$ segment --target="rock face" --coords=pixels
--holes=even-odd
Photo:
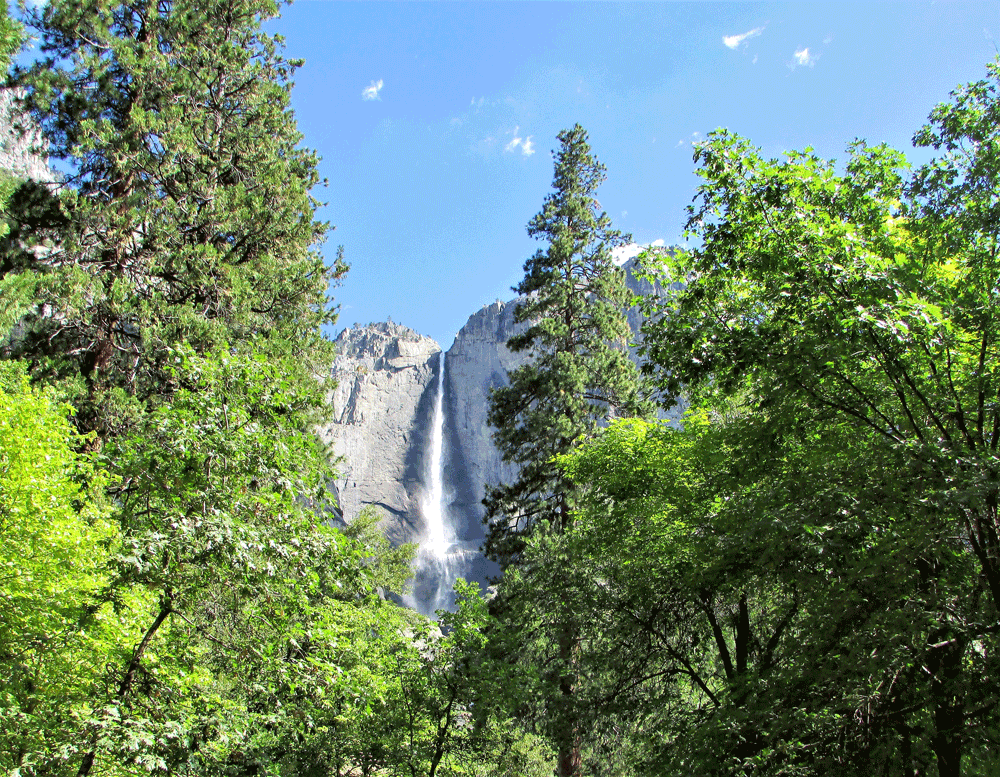
[[[37,128],[27,132],[22,132],[19,126],[19,114],[15,107],[15,93],[9,89],[0,89],[0,169],[8,171],[19,178],[28,178],[38,181],[53,181],[56,176],[48,166],[46,161],[38,151],[42,144],[41,135]]]
[[[385,533],[393,542],[420,541],[427,532],[420,505],[429,481],[430,438],[440,345],[405,327],[390,322],[346,329],[337,339],[338,356],[332,374],[338,384],[331,397],[336,420],[322,432],[343,461],[334,488],[346,521],[350,521],[366,503],[383,508]],[[464,576],[482,581],[498,571],[473,553],[484,537],[482,500],[487,486],[511,481],[516,475],[515,469],[502,461],[492,442],[492,430],[486,421],[490,389],[506,384],[508,372],[528,362],[528,355],[507,350],[506,341],[527,326],[514,321],[519,300],[489,304],[471,316],[445,355],[443,451],[444,512],[451,527],[455,553],[463,553]],[[634,294],[648,294],[656,291],[648,282],[638,279],[626,264],[627,283]],[[643,319],[637,307],[628,310],[628,322],[636,339]],[[431,590],[440,584],[440,576],[422,584],[419,571],[415,597],[420,608],[420,590]],[[438,567],[454,562],[438,559]]]
[[[486,486],[511,481],[516,475],[515,467],[503,462],[492,441],[492,429],[487,422],[488,399],[491,389],[507,384],[507,373],[528,362],[525,353],[513,353],[504,345],[510,337],[524,330],[526,325],[516,323],[513,317],[519,301],[505,302],[498,301],[473,314],[459,332],[447,354],[448,376],[446,383],[446,426],[449,456],[446,471],[447,479],[452,488],[451,515],[461,518],[466,536],[483,538],[482,518],[484,514],[482,503]]]
[[[330,397],[334,413],[334,422],[321,430],[321,436],[343,460],[338,468],[341,474],[332,486],[345,519],[350,521],[364,505],[371,504],[381,508],[385,516],[383,527],[388,538],[397,544],[420,538],[424,529],[419,507],[423,489],[432,386],[440,346],[434,341],[398,324],[388,322],[347,329],[336,339],[337,353],[332,375],[337,384]]]

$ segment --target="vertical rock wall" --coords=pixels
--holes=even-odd
[[[452,490],[451,514],[461,519],[460,531],[468,538],[483,538],[482,518],[484,514],[482,503],[486,486],[509,481],[516,476],[516,468],[503,462],[492,441],[492,430],[487,421],[488,400],[491,389],[507,384],[507,373],[528,362],[525,354],[511,352],[505,345],[508,339],[526,327],[514,321],[517,300],[505,303],[498,301],[473,314],[457,336],[448,352],[449,378],[446,388],[449,453],[446,471]]]
[[[335,421],[320,430],[321,437],[332,446],[334,454],[342,459],[338,466],[339,476],[332,487],[345,520],[350,521],[367,503],[381,508],[384,514],[383,528],[391,541],[397,544],[417,540],[424,530],[419,508],[423,487],[423,456],[427,447],[436,359],[440,346],[434,341],[398,324],[387,322],[346,329],[336,340],[337,354],[331,377],[338,383],[330,395]]]
[[[0,88],[0,168],[9,172],[19,178],[28,178],[42,182],[55,180],[57,176],[48,166],[41,150],[43,144],[40,131],[23,120],[15,105],[16,92],[8,88]]]

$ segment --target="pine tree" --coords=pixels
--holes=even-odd
[[[333,319],[327,296],[328,281],[344,269],[340,263],[330,271],[315,249],[328,227],[316,221],[310,189],[318,182],[315,153],[298,146],[301,138],[289,108],[290,79],[296,64],[280,57],[280,40],[261,33],[260,22],[277,14],[277,4],[268,0],[235,0],[102,3],[50,2],[31,12],[28,21],[40,34],[43,58],[14,78],[26,91],[26,107],[43,130],[49,154],[67,172],[55,202],[39,185],[25,184],[13,197],[14,227],[3,258],[3,274],[32,273],[38,277],[37,305],[14,352],[32,359],[35,379],[76,380],[77,423],[104,436],[124,433],[143,403],[170,391],[168,349],[181,342],[202,353],[221,348],[314,360],[325,349],[319,327]]]
[[[295,63],[280,57],[280,40],[262,33],[260,24],[278,13],[271,0],[53,0],[27,12],[45,58],[13,75],[64,176],[58,187],[23,183],[9,201],[11,229],[0,250],[0,280],[36,290],[33,309],[23,317],[2,355],[24,361],[34,382],[49,385],[75,408],[75,424],[104,464],[117,532],[108,554],[107,588],[73,617],[89,635],[109,634],[84,706],[56,711],[66,726],[46,749],[17,757],[62,772],[69,760],[78,774],[188,769],[192,758],[227,760],[247,725],[263,663],[288,652],[318,602],[350,571],[347,545],[320,525],[303,497],[322,494],[331,470],[313,429],[325,406],[322,379],[332,353],[320,327],[334,319],[327,285],[346,268],[340,259],[330,269],[316,250],[328,227],[315,220],[316,155],[303,147],[288,104]]]
[[[554,191],[546,197],[543,209],[528,223],[528,234],[548,244],[525,262],[525,277],[514,290],[524,296],[515,314],[516,321],[530,323],[527,329],[506,343],[512,351],[530,353],[531,362],[509,373],[509,385],[492,391],[488,419],[495,430],[494,440],[505,461],[520,465],[517,481],[490,489],[485,500],[489,530],[485,552],[503,567],[516,562],[526,537],[543,522],[559,532],[569,527],[576,489],[552,462],[556,455],[567,453],[581,436],[592,434],[611,415],[646,415],[650,409],[640,394],[638,372],[627,351],[629,331],[624,312],[630,301],[623,270],[613,262],[612,249],[627,244],[631,237],[611,228],[611,220],[601,209],[594,193],[606,177],[605,168],[590,152],[586,131],[579,124],[557,135],[561,145],[555,156]]]
[[[542,716],[558,751],[557,773],[562,777],[579,775],[582,764],[582,729],[577,708],[579,672],[576,659],[579,628],[575,614],[558,607],[541,609],[534,603],[545,601],[553,590],[566,590],[573,572],[557,549],[560,538],[569,533],[581,491],[557,467],[554,457],[568,452],[613,415],[646,415],[649,405],[641,398],[639,376],[626,348],[629,331],[624,313],[629,301],[623,270],[615,265],[611,251],[631,239],[613,228],[594,194],[605,178],[605,167],[591,155],[586,132],[578,125],[559,134],[560,148],[555,154],[554,191],[546,197],[543,209],[528,225],[528,234],[548,244],[525,263],[525,277],[515,290],[526,297],[516,310],[516,320],[530,323],[524,332],[508,340],[508,348],[530,354],[530,362],[509,374],[510,385],[495,390],[490,398],[489,423],[495,428],[494,439],[505,461],[519,465],[519,477],[512,483],[490,489],[485,500],[489,529],[485,552],[508,571],[497,602],[501,617],[513,631],[521,660],[536,661],[544,681]],[[523,557],[532,536],[541,534],[549,551]]]

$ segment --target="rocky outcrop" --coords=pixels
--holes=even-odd
[[[379,506],[384,513],[383,529],[393,543],[411,542],[424,532],[419,506],[425,482],[423,456],[426,449],[432,386],[440,346],[434,341],[398,324],[386,322],[344,330],[336,340],[337,354],[331,375],[337,384],[330,395],[334,421],[320,430],[321,437],[332,446],[334,454],[342,459],[338,467],[340,475],[332,486],[344,518],[349,521],[367,504]]]
[[[28,178],[42,182],[55,180],[55,175],[40,152],[42,140],[40,131],[21,119],[21,115],[15,103],[16,93],[10,89],[0,89],[0,169],[8,171],[18,178]]]
[[[430,440],[439,344],[405,327],[390,322],[346,329],[338,338],[333,377],[338,383],[331,395],[335,420],[321,432],[342,460],[334,489],[345,520],[350,521],[366,503],[383,508],[385,533],[394,542],[420,541],[426,532],[420,506],[429,472]],[[474,552],[484,537],[482,500],[487,486],[514,480],[516,468],[503,462],[492,441],[492,430],[487,421],[490,390],[507,383],[507,373],[528,362],[528,354],[510,352],[505,343],[527,325],[514,320],[519,300],[489,304],[468,318],[445,357],[443,451],[444,512],[452,528],[455,558],[439,559],[418,572],[412,603],[419,608],[440,595],[441,577],[449,577],[438,566],[461,562],[463,576],[482,581],[498,571]],[[629,288],[636,294],[656,293],[656,289],[633,274],[631,264],[625,266]],[[635,340],[644,319],[637,307],[626,312]]]

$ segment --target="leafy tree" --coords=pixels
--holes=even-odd
[[[14,279],[0,278],[0,331],[8,331],[28,308],[34,289],[32,283],[25,283],[24,279]],[[23,37],[22,27],[10,17],[6,6],[0,16],[0,61],[5,72],[9,67],[11,58],[21,48]],[[9,201],[20,182],[6,170],[0,170],[0,239],[8,234],[10,228],[8,223]]]
[[[20,25],[15,20],[11,19],[6,7],[0,17],[0,60],[6,69],[9,65],[12,58],[21,48],[23,41],[23,31]]]
[[[930,752],[939,775],[960,775],[965,755],[991,750],[997,728],[994,671],[1000,588],[997,510],[996,299],[1000,171],[997,166],[1000,64],[993,63],[985,80],[957,89],[950,102],[937,107],[914,141],[945,152],[911,174],[899,152],[856,142],[843,172],[809,152],[789,154],[786,161],[766,160],[744,139],[721,130],[695,151],[703,182],[687,225],[701,246],[665,262],[667,281],[685,284],[668,302],[650,304],[659,315],[645,333],[649,363],[667,397],[683,388],[710,407],[741,399],[752,419],[732,448],[748,472],[757,460],[780,466],[769,492],[781,496],[768,509],[777,526],[798,527],[803,540],[820,534],[825,558],[806,567],[812,575],[824,569],[831,586],[830,604],[816,607],[802,630],[827,650],[821,656],[830,681],[814,702],[799,701],[801,742],[816,734],[818,708],[833,719],[848,712],[847,697],[857,693],[856,755],[908,761],[909,774],[924,769]],[[866,691],[859,676],[846,670],[850,659],[869,672]],[[822,479],[827,470],[843,488],[831,492]],[[856,614],[853,625],[836,616],[837,608]],[[863,563],[880,586],[864,585]],[[831,442],[853,459],[852,473]],[[802,462],[794,467],[785,464],[794,453]]]
[[[507,342],[509,349],[529,352],[531,361],[508,375],[510,384],[492,391],[488,419],[495,429],[494,440],[504,460],[520,467],[514,482],[489,489],[485,501],[489,531],[484,550],[505,569],[519,563],[527,537],[538,531],[561,534],[570,528],[579,490],[554,464],[554,457],[570,450],[582,436],[592,434],[609,415],[644,413],[637,372],[627,350],[628,329],[624,314],[628,301],[623,271],[613,263],[611,250],[629,239],[611,227],[594,194],[605,178],[605,167],[592,156],[584,129],[578,125],[559,134],[560,148],[555,155],[554,191],[546,197],[543,209],[528,225],[528,234],[547,243],[525,263],[525,277],[515,290],[524,297],[517,306],[516,320],[529,323],[527,329]],[[580,766],[580,732],[571,712],[576,681],[573,656],[576,640],[575,614],[563,611],[546,636],[560,668],[548,675],[553,683],[551,720],[559,750],[559,775],[578,774]],[[550,579],[544,563],[537,569],[520,569],[519,575]],[[549,562],[562,566],[555,557]]]
[[[623,748],[636,774],[796,773],[911,774],[933,762],[929,716],[935,689],[918,662],[934,632],[942,599],[966,591],[972,569],[962,558],[947,558],[935,568],[934,586],[927,586],[928,545],[936,541],[934,524],[909,520],[910,496],[896,488],[893,474],[900,461],[870,455],[870,440],[846,426],[826,428],[821,436],[800,428],[776,429],[774,418],[742,404],[688,414],[683,429],[623,421],[562,461],[572,476],[592,489],[568,543],[569,554],[582,569],[565,605],[583,612],[580,663],[591,682],[580,690],[579,706],[592,716],[587,728],[633,731]],[[987,705],[993,692],[975,679],[991,671],[984,655],[969,657],[966,691]]]
[[[102,672],[108,642],[120,637],[121,626],[108,605],[92,606],[108,578],[107,559],[116,551],[117,535],[102,494],[105,477],[94,465],[93,456],[78,453],[80,438],[70,421],[72,409],[55,401],[52,392],[30,387],[22,369],[10,363],[0,365],[0,689],[0,767],[6,773],[28,773],[45,763],[72,725],[66,713],[85,706]]]

